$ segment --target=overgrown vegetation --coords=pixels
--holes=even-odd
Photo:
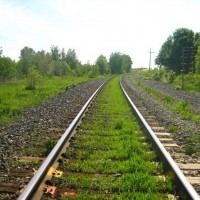
[[[175,101],[175,100],[173,97],[164,95],[162,92],[156,91],[149,87],[148,87],[145,85],[132,79],[132,81],[140,87],[142,88],[148,93],[155,98],[161,100],[161,103],[162,101],[164,105],[170,109],[175,112],[178,112],[183,119],[191,120],[197,124],[200,124],[200,116],[193,110],[188,102],[184,100]]]
[[[143,73],[142,75],[144,78],[158,80],[172,84],[178,89],[182,89],[191,92],[200,92],[200,33],[195,33],[191,30],[186,28],[179,28],[174,31],[173,34],[168,37],[161,47],[157,57],[156,56],[155,62],[159,67],[159,69],[155,69],[148,72]]]
[[[3,56],[3,50],[0,46],[0,124],[9,122],[21,113],[24,108],[30,107],[39,104],[43,99],[49,98],[58,93],[64,91],[64,88],[68,89],[71,85],[75,85],[80,82],[88,80],[92,78],[97,78],[112,74],[118,74],[128,72],[130,71],[132,62],[129,56],[118,52],[116,53],[112,53],[109,62],[106,57],[102,55],[99,56],[94,64],[86,63],[88,64],[82,64],[78,59],[74,49],[69,49],[66,54],[65,49],[61,49],[57,46],[52,46],[49,53],[44,51],[44,50],[36,52],[32,48],[25,46],[20,52],[19,61],[15,61],[8,57]],[[113,65],[114,62],[117,65]]]
[[[160,69],[156,68],[150,71],[138,71],[140,77],[141,77],[144,79],[160,81],[171,84],[178,90],[182,89],[189,92],[200,92],[200,74],[195,73],[197,74],[192,73],[186,74],[183,75],[183,83],[182,80],[182,75],[178,74],[177,74],[171,70],[169,70],[166,68],[162,68]],[[184,86],[182,88],[182,82]]]
[[[45,99],[50,98],[57,94],[63,92],[67,87],[67,89],[79,83],[90,79],[86,77],[50,77],[52,78],[44,77],[39,79],[37,83],[37,89],[33,90],[27,90],[26,88],[28,87],[32,89],[36,87],[34,80],[36,78],[34,73],[32,74],[30,78],[30,82],[26,80],[22,80],[8,81],[0,84],[0,124],[10,122],[18,116],[20,115],[23,110],[23,109],[31,107],[39,104]],[[35,73],[35,71],[32,72]]]
[[[189,155],[191,155],[197,152],[198,151],[196,147],[191,145],[187,145],[185,148],[185,152]]]
[[[48,155],[54,147],[56,145],[57,141],[53,139],[49,138],[51,139],[47,139],[49,140],[45,143],[46,151],[47,156]]]
[[[66,153],[66,160],[61,164],[60,169],[68,172],[60,178],[54,178],[53,183],[60,188],[67,188],[73,191],[73,196],[68,195],[61,199],[144,199],[167,199],[167,194],[173,191],[169,177],[165,181],[157,177],[163,173],[161,164],[156,162],[156,157],[149,144],[144,143],[144,137],[139,125],[133,116],[131,109],[123,95],[119,85],[119,77],[116,77],[108,83],[103,91],[101,92],[83,120],[83,124],[79,127],[75,136],[70,142],[70,146]]]
[[[174,31],[172,35],[169,36],[160,49],[159,53],[155,61],[157,65],[166,67],[167,68],[178,74],[183,73],[195,73],[195,72],[199,73],[200,71],[200,67],[199,63],[200,55],[200,33],[195,33],[191,30],[186,28],[179,28]]]

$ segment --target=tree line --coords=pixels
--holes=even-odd
[[[25,46],[20,52],[19,61],[15,61],[8,57],[3,56],[3,50],[0,46],[0,81],[5,81],[14,78],[25,78],[33,74],[37,74],[45,76],[84,76],[95,77],[99,75],[114,74],[118,74],[130,72],[132,63],[131,56],[117,52],[111,54],[109,60],[103,55],[99,56],[94,64],[87,63],[83,65],[78,59],[76,53],[74,49],[70,49],[66,52],[64,48],[61,49],[57,46],[51,46],[49,53],[43,50],[37,52],[32,48]]]
[[[158,55],[155,61],[156,64],[160,66],[164,66],[164,67],[173,71],[178,74],[181,73],[200,73],[200,33],[195,33],[191,30],[186,28],[179,28],[174,31],[173,34],[168,37],[161,47]]]

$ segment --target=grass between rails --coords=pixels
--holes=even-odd
[[[167,178],[165,181],[157,177],[163,173],[161,164],[156,162],[156,158],[155,153],[151,150],[151,146],[146,143],[141,130],[119,86],[119,77],[116,77],[108,83],[99,95],[88,112],[79,128],[75,137],[70,142],[70,147],[66,153],[66,158],[59,168],[65,172],[61,178],[53,178],[53,184],[57,185],[60,189],[67,188],[74,191],[75,195],[62,197],[63,200],[70,199],[136,199],[140,200],[155,199],[168,199],[167,195],[172,192],[172,188],[171,181]]]
[[[164,95],[160,92],[158,92],[149,87],[148,87],[145,85],[132,79],[133,84],[134,83],[143,89],[149,94],[155,98],[161,101],[163,104],[165,106],[171,110],[175,112],[178,112],[182,118],[183,119],[190,120],[194,122],[199,125],[200,125],[200,115],[196,114],[194,110],[193,110],[188,102],[184,100],[179,100],[177,103],[173,97]]]
[[[26,90],[26,81],[24,80],[11,81],[3,83],[0,83],[0,124],[8,123],[15,119],[16,117],[20,115],[23,110],[23,109],[31,107],[39,104],[44,100],[48,98],[50,98],[59,93],[72,86],[85,81],[89,80],[88,78],[84,77],[57,77],[47,78],[47,77],[38,81],[36,90],[30,91],[32,90]]]

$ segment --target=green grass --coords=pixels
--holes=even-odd
[[[133,193],[129,192],[125,193],[125,192],[119,195],[117,194],[101,194],[103,193],[98,194],[90,192],[86,193],[85,191],[79,190],[78,193],[75,198],[71,197],[66,197],[62,199],[66,200],[70,199],[83,200],[95,200],[93,199],[100,200],[112,200],[110,199],[117,200],[162,200],[160,199],[165,200],[170,199],[164,196],[157,193],[141,193],[135,192]]]
[[[199,125],[200,125],[200,115],[196,113],[194,109],[192,109],[192,108],[188,102],[184,100],[175,101],[175,100],[173,97],[165,95],[158,91],[156,91],[149,87],[137,81],[135,81],[132,77],[132,82],[137,85],[143,89],[154,98],[160,100],[163,104],[165,106],[174,112],[178,112],[182,119],[190,120],[194,122]]]
[[[59,168],[66,173],[60,178],[53,178],[53,184],[61,188],[68,188],[75,191],[75,197],[65,196],[60,199],[115,199],[167,199],[167,194],[172,193],[172,186],[169,178],[165,181],[156,177],[163,173],[162,164],[157,162],[156,156],[150,145],[145,143],[145,139],[143,133],[126,100],[122,93],[119,84],[119,77],[116,77],[108,83],[99,95],[88,112],[79,128],[75,137],[70,142],[70,147],[66,153],[66,158]]]
[[[172,85],[177,89],[181,89],[182,81],[182,74],[175,74],[175,72],[165,69],[158,70],[160,69],[156,68],[150,71],[145,70],[145,71],[140,70],[138,71],[134,71],[134,73],[136,73],[141,77],[144,79],[149,80],[159,80],[165,83],[171,84]],[[193,93],[194,92],[200,92],[200,74],[196,74],[190,73],[188,74],[184,74],[184,80],[183,84],[184,84],[183,90]]]
[[[180,131],[180,127],[179,127],[175,125],[171,125],[168,127],[168,131],[171,133],[178,133],[176,132]]]
[[[0,83],[0,124],[8,123],[15,119],[16,119],[16,117],[20,115],[22,111],[26,108],[29,108],[39,104],[44,100],[52,97],[57,94],[62,92],[66,89],[79,83],[88,80],[88,78],[84,77],[57,77],[47,78],[42,77],[38,82],[36,86],[36,89],[32,91],[31,90],[27,90],[25,89],[27,84],[25,80],[11,81],[3,83]]]

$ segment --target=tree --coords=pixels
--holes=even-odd
[[[0,48],[0,58],[2,56],[3,52],[3,50],[1,46]]]
[[[40,77],[38,71],[37,71],[35,66],[31,66],[28,70],[27,79],[27,85],[26,89],[29,90],[35,90],[36,88],[36,83],[38,78]]]
[[[28,47],[24,47],[20,52],[20,57],[19,57],[20,59],[18,65],[18,72],[23,75],[26,75],[26,77],[28,73],[28,69],[32,67],[34,64],[35,66],[35,54],[36,54],[34,50],[33,49]]]
[[[0,57],[0,80],[4,81],[9,79],[11,78],[15,75],[16,71],[16,66],[15,62],[10,59],[11,58],[5,57]]]
[[[116,53],[112,53],[110,57],[109,62],[111,69],[111,73],[114,74],[119,74],[127,72],[130,72],[131,67],[132,63],[132,61],[130,57],[130,56],[123,54],[122,54],[118,52],[114,52]]]
[[[57,62],[54,62],[53,66],[54,66],[53,70],[53,74],[56,76],[62,76],[71,75],[73,73],[67,62],[61,61]]]
[[[170,69],[174,68],[173,67],[173,64],[171,59],[172,57],[173,41],[173,37],[171,36],[169,36],[165,42],[163,44],[156,59],[155,58],[155,63],[160,66],[162,65],[168,67]]]
[[[181,28],[176,30],[173,34],[173,35],[168,37],[167,40],[162,46],[156,59],[156,64],[165,66],[166,67],[176,72],[176,73],[180,73],[182,68],[183,58],[187,59],[187,64],[185,64],[185,72],[187,73],[192,70],[191,69],[191,64],[194,59],[192,55],[192,51],[185,52],[187,48],[194,48],[194,33],[192,30],[185,28]]]
[[[97,58],[96,62],[96,66],[97,66],[100,73],[101,74],[107,74],[109,72],[108,67],[108,65],[109,67],[108,62],[105,56],[101,55]]]
[[[65,60],[69,65],[73,72],[74,70],[75,74],[75,75],[80,76],[82,75],[81,63],[80,62],[77,58],[77,57],[76,53],[74,49],[69,49],[67,52],[65,59]]]
[[[48,75],[52,73],[53,69],[53,67],[51,59],[50,54],[45,52],[43,49],[42,51],[38,51],[35,55],[35,64],[36,68],[40,73],[44,75]]]
[[[123,54],[121,57],[122,57],[122,68],[125,69],[126,72],[130,72],[132,65],[132,61],[130,56],[128,55]]]
[[[197,73],[200,73],[200,45],[197,50],[197,53],[195,59],[196,62],[195,67]]]
[[[66,61],[66,56],[65,49],[63,48],[60,54],[61,59],[62,61]]]
[[[123,73],[123,71],[121,63],[121,53],[117,52],[113,53],[112,53],[109,60],[110,65],[111,69],[111,73],[114,74],[119,74]]]
[[[195,71],[198,73],[200,73],[200,33],[196,33],[195,36],[194,40],[195,48],[196,53],[197,51],[195,58]]]
[[[67,63],[68,63],[72,70],[73,68],[75,70],[77,67],[77,63],[78,61],[75,50],[73,49],[69,49],[67,52],[67,54],[65,58]]]
[[[195,33],[194,38],[194,42],[195,50],[197,50],[200,45],[200,32],[196,32],[198,33]]]
[[[61,54],[60,53],[60,48],[59,50],[58,46],[53,46],[55,45],[51,46],[51,48],[50,55],[52,60],[55,61],[59,61],[60,59]]]

